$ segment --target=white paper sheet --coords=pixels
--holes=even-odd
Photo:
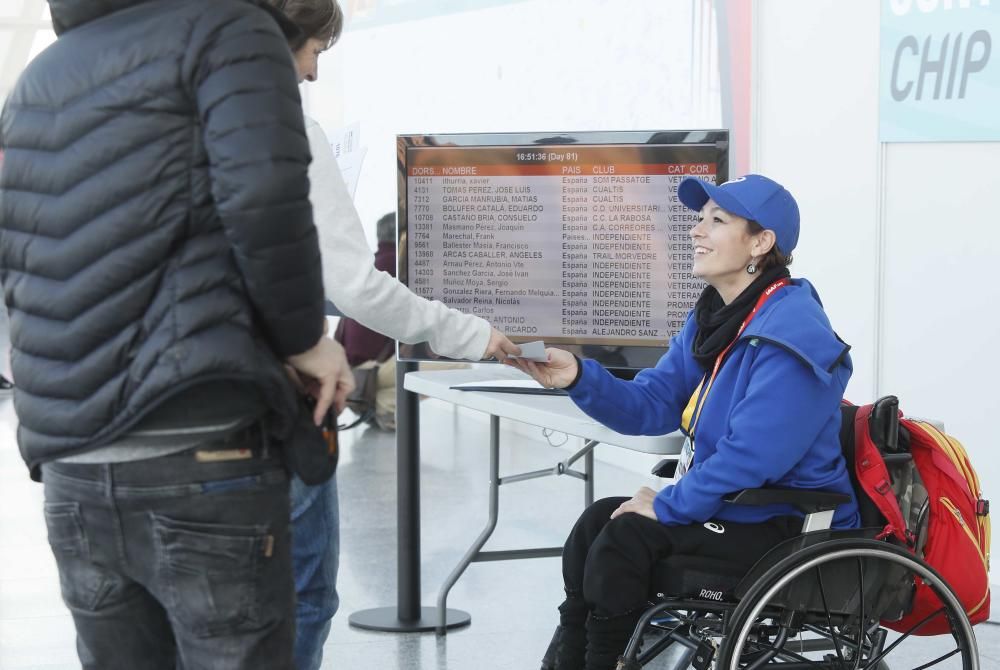
[[[355,123],[336,131],[329,136],[332,150],[340,168],[349,194],[354,199],[359,180],[362,164],[368,149],[361,145],[360,122]]]
[[[344,181],[347,187],[348,192],[353,201],[355,196],[361,172],[361,168],[367,149],[362,147],[349,153],[343,154],[337,158],[338,164],[341,170]]]
[[[331,145],[335,157],[339,159],[342,155],[351,153],[356,150],[361,148],[360,139],[360,123],[356,122],[349,126],[342,128],[330,135]]]
[[[545,349],[545,345],[543,341],[532,341],[534,342],[523,343],[519,345],[523,354],[516,356],[511,355],[510,358],[518,358],[543,363],[548,361]]]

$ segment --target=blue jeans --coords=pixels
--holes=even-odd
[[[84,670],[175,670],[242,670],[251,668],[291,670],[294,633],[287,476],[279,458],[260,452],[250,459],[204,462],[193,450],[147,460],[109,464],[50,463],[42,466],[48,538],[58,566],[62,595],[76,625],[78,654]]]
[[[339,511],[336,478],[316,486],[305,485],[299,478],[293,476],[291,482],[292,556],[296,596],[296,635],[294,651],[296,670],[318,670],[321,666],[323,645],[330,631],[331,621],[339,606],[336,583],[339,560]]]

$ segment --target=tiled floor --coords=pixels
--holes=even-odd
[[[359,609],[395,605],[396,567],[395,452],[393,435],[370,430],[347,435],[339,473],[343,542],[340,582],[341,604],[327,647],[323,669],[426,670],[534,670],[552,632],[561,591],[558,558],[473,564],[452,591],[449,605],[472,613],[472,625],[441,638],[431,634],[387,634],[350,629],[346,616]],[[9,399],[0,399],[0,640],[0,670],[66,670],[77,667],[72,623],[60,600],[55,567],[45,539],[40,486],[30,481],[15,447],[13,411]],[[434,400],[422,404],[422,604],[434,605],[437,588],[485,524],[487,512],[487,423],[482,417],[458,412]],[[582,484],[573,478],[546,478],[501,488],[500,522],[488,549],[560,545],[582,505]],[[505,423],[501,475],[550,466],[567,454],[548,445],[538,430],[519,429],[516,435]],[[598,463],[596,496],[627,494],[650,479],[606,463]],[[1000,668],[1000,627],[980,626],[977,631],[984,668]]]

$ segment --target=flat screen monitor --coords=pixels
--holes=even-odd
[[[517,343],[538,340],[599,361],[609,368],[632,371],[656,364],[702,291],[703,283],[691,275],[692,248],[688,232],[698,217],[677,201],[676,188],[683,177],[694,176],[718,184],[728,179],[728,130],[654,131],[398,135],[398,278],[419,295],[485,318]],[[401,360],[442,360],[424,343],[399,347]]]

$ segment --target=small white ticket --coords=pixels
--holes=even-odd
[[[510,356],[510,358],[518,358],[538,362],[547,362],[548,359],[545,350],[545,345],[543,341],[532,341],[534,342],[522,343],[519,345],[522,352],[520,356]]]

